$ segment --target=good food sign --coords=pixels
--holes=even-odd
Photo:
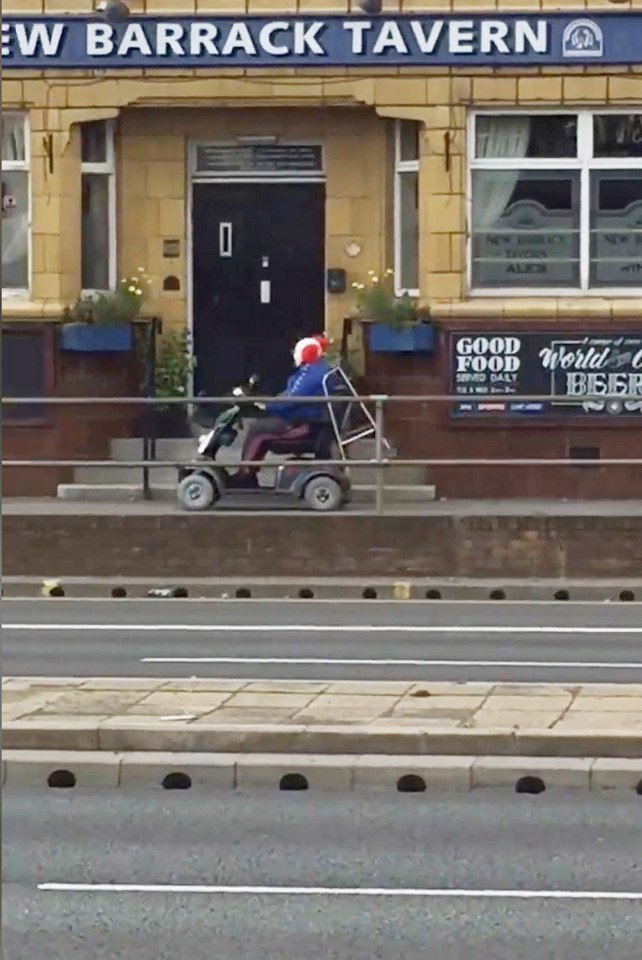
[[[642,412],[642,334],[594,333],[590,334],[529,332],[503,333],[452,333],[450,340],[450,392],[458,399],[452,412],[456,417],[536,416],[640,416]]]

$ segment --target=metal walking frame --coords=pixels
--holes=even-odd
[[[349,377],[339,363],[329,369],[323,378],[322,385],[323,393],[328,402],[328,412],[340,458],[346,465],[350,462],[347,453],[349,446],[361,440],[373,437],[375,441],[375,455],[372,459],[373,464],[385,466],[388,460],[397,457],[397,450],[388,442],[383,433],[383,408],[387,397],[383,395],[373,397],[375,405],[375,417],[370,411],[357,392]],[[377,470],[377,501],[383,502],[383,471]],[[361,414],[361,424],[355,427],[351,426],[356,406]],[[344,396],[352,397],[353,401],[334,404],[333,399],[340,393]],[[340,411],[337,416],[336,405]]]

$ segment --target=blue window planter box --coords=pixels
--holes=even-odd
[[[131,350],[133,345],[133,333],[131,324],[107,326],[82,323],[64,324],[61,328],[61,347],[63,351],[90,353],[117,352],[127,352]]]
[[[369,348],[372,353],[419,353],[430,354],[434,352],[436,344],[435,328],[430,323],[420,323],[398,329],[392,329],[383,323],[372,323],[368,325],[369,331]]]

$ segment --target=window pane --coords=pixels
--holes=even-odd
[[[418,267],[418,250],[419,228],[418,201],[418,173],[404,173],[399,176],[399,201],[400,205],[399,218],[399,273],[397,279],[398,288],[406,290],[419,290]]]
[[[2,118],[2,161],[14,161],[22,162],[26,160],[25,137],[25,118],[21,115],[4,114]]]
[[[82,231],[81,246],[82,264],[81,268],[82,278],[82,288],[86,290],[106,290],[110,288],[109,267],[110,230],[109,203],[109,176],[101,174],[82,174]]]
[[[566,116],[550,115],[505,115],[503,116],[477,116],[476,121],[476,141],[475,152],[477,158],[513,159],[532,158],[556,158],[575,157],[577,153],[577,117],[570,115]]]
[[[81,158],[82,162],[91,163],[103,163],[107,161],[107,121],[94,121],[81,124]]]
[[[414,121],[399,121],[399,160],[403,162],[419,160],[419,123]]]
[[[631,114],[629,115],[611,115],[595,116],[593,121],[594,139],[594,157],[610,157],[625,158],[642,157],[642,114]]]
[[[24,171],[3,171],[2,177],[2,289],[11,289],[26,290],[28,286],[28,252],[29,234],[28,211],[28,173]]]
[[[473,264],[472,279],[474,287],[579,287],[579,172],[535,171],[473,171]]]
[[[642,287],[642,171],[609,171],[593,173],[591,183],[591,286]]]

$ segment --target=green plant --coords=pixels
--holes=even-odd
[[[357,309],[360,316],[386,325],[392,329],[399,329],[420,322],[426,314],[420,310],[416,301],[405,294],[398,296],[396,292],[394,270],[388,269],[381,278],[373,271],[369,271],[367,283],[356,282],[351,285],[355,292]]]
[[[155,373],[155,392],[157,397],[164,398],[187,396],[191,373],[194,365],[191,350],[191,337],[186,328],[182,330],[171,330],[160,339],[157,349]]]
[[[78,298],[73,306],[64,308],[63,323],[83,323],[104,326],[124,325],[135,319],[147,297],[151,280],[146,276],[144,268],[140,267],[135,275],[121,279],[114,291],[85,294]]]
[[[354,379],[358,374],[357,368],[352,356],[352,352],[349,347],[346,355],[342,354],[341,349],[341,345],[333,340],[331,340],[326,353],[326,357],[327,361],[330,366],[340,366],[348,377],[350,379]]]

